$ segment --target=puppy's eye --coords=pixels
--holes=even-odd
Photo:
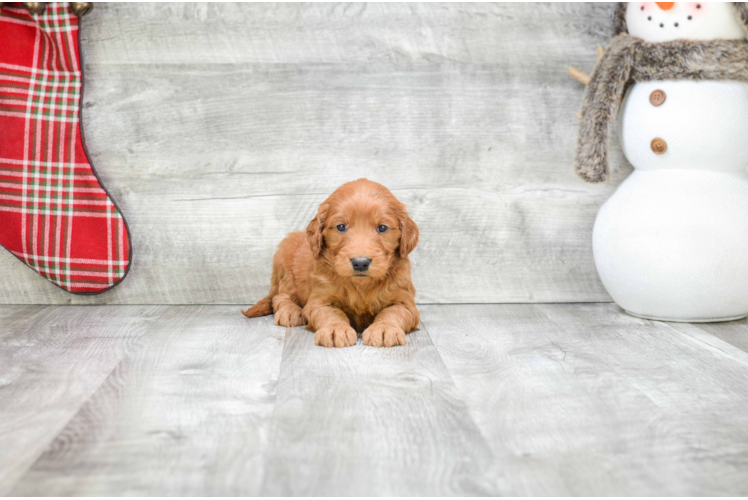
[[[336,226],[336,227],[339,232],[345,232],[346,230],[347,229],[345,224],[340,224]]]
[[[388,227],[389,226],[383,225],[379,225],[377,228],[377,232],[379,233],[383,233],[387,231]]]

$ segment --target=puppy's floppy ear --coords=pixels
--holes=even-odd
[[[399,252],[402,258],[405,258],[408,254],[414,250],[418,243],[419,237],[419,229],[415,222],[412,220],[403,206],[402,213],[400,220],[400,227],[401,235]]]
[[[325,220],[327,215],[327,203],[322,203],[319,208],[317,215],[309,222],[306,232],[307,238],[314,257],[315,259],[320,256],[324,243],[322,233],[324,229]]]

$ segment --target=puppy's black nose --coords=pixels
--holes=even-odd
[[[367,271],[371,263],[371,259],[364,257],[359,257],[351,259],[352,266],[355,271],[360,272]]]

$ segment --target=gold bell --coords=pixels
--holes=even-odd
[[[46,2],[23,2],[22,5],[29,13],[34,14],[41,14],[45,10],[46,6]]]
[[[71,12],[77,16],[81,17],[85,15],[93,9],[93,2],[71,2],[69,6]]]

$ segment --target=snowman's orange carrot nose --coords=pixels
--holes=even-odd
[[[666,11],[670,9],[674,6],[675,2],[655,2],[661,9]]]

